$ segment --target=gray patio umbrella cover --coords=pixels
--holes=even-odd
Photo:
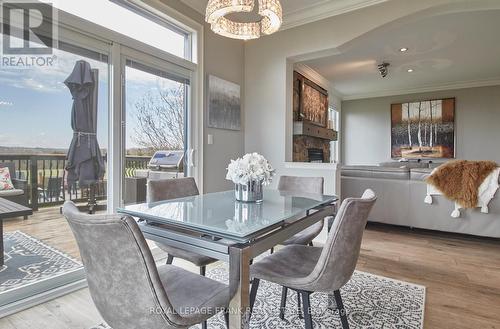
[[[90,65],[87,61],[79,60],[76,64],[71,74],[64,82],[69,89],[73,98],[73,102],[71,120],[71,124],[73,131],[73,137],[68,151],[66,169],[68,173],[67,180],[69,186],[78,181],[82,187],[91,185],[104,177],[105,169],[105,164],[98,143],[96,134],[97,128],[98,70],[92,70]]]

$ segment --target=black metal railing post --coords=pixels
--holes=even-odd
[[[30,172],[29,173],[31,189],[31,208],[35,211],[39,210],[38,209],[38,159],[36,156],[32,156],[31,158],[30,156],[30,164],[29,168]]]

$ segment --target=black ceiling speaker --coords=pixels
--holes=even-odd
[[[388,67],[391,64],[384,62],[378,65],[378,69],[382,77],[385,78],[388,74]]]

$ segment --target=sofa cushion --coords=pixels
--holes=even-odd
[[[10,190],[14,189],[14,186],[12,182],[11,177],[10,171],[8,167],[2,167],[4,168],[0,168],[0,191],[3,191]]]
[[[368,178],[387,179],[391,179],[408,180],[410,176],[408,168],[394,168],[390,167],[370,166],[343,166],[341,169],[341,175],[345,177],[359,177]]]
[[[6,197],[19,196],[24,194],[24,190],[20,189],[12,189],[8,190],[0,190],[0,197]]]
[[[415,168],[427,168],[429,167],[429,163],[425,162],[417,162],[413,161],[409,162],[404,162],[393,161],[389,162],[383,162],[378,165],[382,167],[399,168],[410,168],[408,169]]]
[[[410,179],[412,180],[423,181],[428,177],[429,177],[433,170],[434,169],[426,168],[412,168],[414,169],[410,169]]]

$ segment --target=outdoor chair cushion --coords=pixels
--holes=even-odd
[[[14,186],[11,179],[11,175],[8,167],[2,167],[4,168],[0,168],[0,191],[10,190],[14,189]]]
[[[6,190],[0,190],[0,197],[6,197],[19,196],[24,194],[24,190],[20,189],[10,189]]]

